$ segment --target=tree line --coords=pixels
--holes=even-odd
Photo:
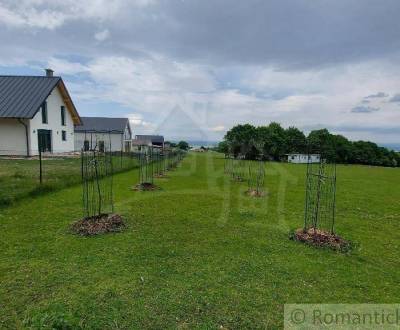
[[[182,140],[177,143],[172,142],[168,141],[165,141],[165,144],[169,144],[171,148],[178,148],[182,150],[188,151],[190,148],[189,144],[185,141]]]
[[[301,131],[295,127],[291,127],[284,129],[279,123],[273,122],[266,126],[260,126],[256,127],[250,124],[238,125],[229,130],[224,137],[223,141],[218,144],[218,151],[236,156],[241,155],[248,159],[255,159],[259,158],[280,161],[286,159],[286,154],[293,153],[317,153],[329,161],[346,164],[359,164],[379,166],[396,167],[400,167],[400,153],[395,152],[368,141],[351,141],[341,135],[332,134],[326,129],[313,130],[307,136]]]

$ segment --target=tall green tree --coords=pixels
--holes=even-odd
[[[317,130],[311,131],[307,138],[308,146],[310,153],[316,153],[321,154],[322,157],[330,161],[336,161],[335,144],[334,146],[335,141],[333,135],[329,133],[330,132],[326,129]]]
[[[243,125],[238,125],[234,127],[226,133],[225,138],[228,144],[231,153],[233,153],[236,157],[240,154],[245,156],[247,158],[252,158],[254,151],[254,139],[256,135],[256,128],[252,125],[247,124]]]
[[[289,128],[285,130],[286,142],[286,151],[289,153],[306,153],[307,151],[307,141],[306,137],[304,133],[298,129],[294,127],[289,127]]]
[[[217,147],[216,150],[221,153],[228,154],[229,152],[229,148],[228,143],[225,139],[224,141],[219,142]]]
[[[351,142],[348,139],[341,135],[333,135],[332,137],[333,141],[333,145],[335,150],[336,156],[336,162],[341,163],[349,163],[351,159],[353,151],[353,146]]]
[[[272,157],[274,160],[278,161],[284,156],[287,151],[286,138],[285,131],[279,123],[273,122],[268,125],[269,135],[269,140],[270,138],[269,145],[269,153]]]
[[[186,141],[180,141],[179,143],[178,141],[177,147],[182,150],[186,150],[185,151],[189,150],[190,146],[189,145]]]

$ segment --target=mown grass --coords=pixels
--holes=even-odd
[[[358,243],[358,248],[348,255],[317,249],[288,240],[288,230],[302,226],[304,198],[305,166],[268,163],[266,170],[267,197],[259,199],[244,196],[246,185],[232,182],[223,172],[223,160],[218,154],[189,154],[178,169],[156,182],[163,190],[152,192],[134,192],[129,189],[137,180],[137,171],[132,171],[116,175],[114,188],[117,211],[124,216],[129,228],[122,233],[86,238],[71,235],[68,231],[68,224],[81,217],[80,186],[73,187],[35,198],[29,198],[14,206],[1,210],[0,221],[0,283],[0,328],[65,326],[94,329],[227,328],[282,328],[284,303],[397,303],[400,292],[398,281],[400,274],[399,247],[400,195],[400,169],[354,166],[338,166],[337,231],[346,238]]]
[[[5,158],[0,160],[0,208],[11,204],[14,202],[25,198],[31,196],[31,197],[57,190],[79,183],[81,179],[81,163],[80,158],[56,158],[44,159],[42,162],[42,184],[40,184],[40,168],[38,159],[9,159]],[[127,170],[137,166],[137,161],[129,157],[125,156],[121,157],[117,156],[113,156],[113,160],[114,168],[116,172]]]

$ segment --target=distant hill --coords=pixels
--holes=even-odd
[[[217,146],[218,142],[219,141],[192,141],[190,140],[186,142],[188,142],[190,146],[195,147],[202,147],[200,146],[209,147],[213,147]]]
[[[377,145],[384,147],[388,148],[388,149],[400,152],[400,143],[380,143]]]

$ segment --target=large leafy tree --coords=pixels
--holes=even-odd
[[[309,152],[321,154],[322,157],[330,161],[334,161],[336,159],[335,146],[335,141],[333,135],[329,133],[330,132],[326,129],[317,130],[311,131],[307,138],[309,150]]]
[[[178,141],[177,147],[182,150],[187,150],[185,151],[189,150],[190,146],[189,145],[186,141],[180,141],[179,143]]]
[[[289,127],[289,128],[285,130],[287,152],[290,153],[306,153],[307,151],[307,141],[306,137],[304,133],[298,129],[294,127]]]
[[[227,154],[229,153],[229,149],[228,142],[224,140],[224,141],[219,142],[217,147],[216,150],[221,153]]]
[[[273,122],[268,126],[269,134],[269,140],[270,138],[269,145],[269,153],[272,158],[277,161],[281,159],[287,151],[286,138],[285,131],[279,123]]]
[[[247,124],[243,125],[238,125],[234,127],[226,133],[225,138],[228,144],[230,153],[233,153],[236,157],[240,154],[245,156],[247,158],[252,158],[254,151],[254,141],[256,134],[256,128],[252,125]]]
[[[347,163],[351,162],[351,158],[354,151],[353,148],[352,142],[348,140],[348,139],[341,135],[333,135],[332,137],[336,155],[336,161],[340,163]]]

